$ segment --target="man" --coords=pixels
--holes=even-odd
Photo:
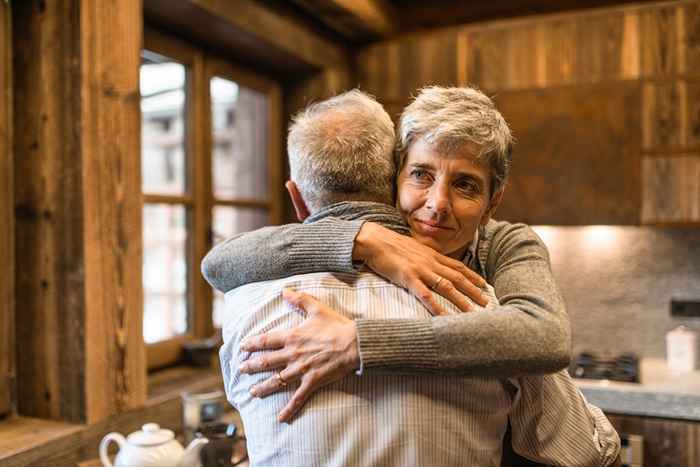
[[[280,296],[284,288],[305,292],[334,307],[347,318],[412,318],[429,316],[420,303],[407,292],[368,272],[352,274],[309,274],[243,286],[227,293],[227,308],[232,311],[226,318],[221,359],[228,399],[240,410],[247,431],[249,455],[255,465],[500,465],[502,439],[510,421],[513,427],[515,449],[528,458],[559,465],[607,465],[619,448],[617,436],[601,414],[592,415],[584,400],[565,376],[546,377],[520,382],[486,378],[461,378],[445,376],[396,376],[367,374],[359,378],[346,378],[323,388],[290,424],[277,423],[277,413],[288,403],[290,391],[279,392],[263,399],[253,397],[259,383],[274,373],[242,374],[240,370],[249,356],[239,350],[243,339],[276,329],[288,329],[305,321],[301,315],[284,304]],[[290,168],[293,176],[288,188],[299,218],[310,224],[332,216],[347,219],[368,219],[406,234],[407,229],[400,216],[390,208],[394,170],[392,161],[393,125],[379,104],[356,90],[312,106],[296,118],[289,135]],[[306,296],[285,291],[285,298],[292,303],[310,302]],[[549,431],[545,438],[528,436],[527,430]],[[547,413],[547,406],[557,407],[563,413]],[[287,382],[276,372],[279,385],[286,386]],[[441,305],[455,312],[444,299]]]

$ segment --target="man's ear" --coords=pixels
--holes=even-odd
[[[480,224],[482,225],[486,225],[493,215],[500,204],[502,200],[505,189],[505,184],[501,189],[492,196],[487,209],[482,216]]]
[[[302,197],[300,192],[295,182],[289,180],[284,184],[288,192],[296,213],[298,220],[302,222],[308,217],[309,217],[310,213],[305,202]]]

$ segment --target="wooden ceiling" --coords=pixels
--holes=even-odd
[[[649,0],[490,0],[484,1],[461,0],[290,0],[299,11],[351,43],[364,43],[388,38],[396,34],[418,30],[524,16],[603,7],[631,3],[642,3]]]

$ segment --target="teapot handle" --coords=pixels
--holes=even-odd
[[[101,441],[99,447],[99,453],[101,462],[104,467],[113,467],[108,455],[108,447],[111,442],[116,442],[121,450],[126,441],[123,435],[119,433],[113,432],[106,435]]]

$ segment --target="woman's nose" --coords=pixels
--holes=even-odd
[[[432,211],[439,215],[443,215],[449,212],[450,203],[449,202],[449,194],[447,190],[443,187],[437,186],[433,186],[429,194],[426,205],[427,208]]]

